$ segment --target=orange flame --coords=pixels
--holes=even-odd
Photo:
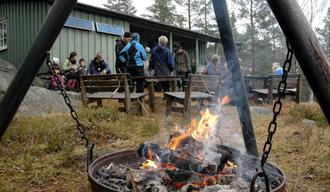
[[[223,169],[223,172],[228,172],[238,167],[237,166],[235,163],[236,162],[228,161],[227,161]]]
[[[157,169],[158,168],[157,164],[153,161],[148,159],[148,160],[145,161],[140,167],[140,169],[147,169],[152,168]]]
[[[207,139],[212,130],[215,126],[217,122],[219,116],[215,115],[213,115],[207,108],[206,111],[201,113],[202,117],[200,121],[198,123],[196,119],[192,119],[190,127],[183,133],[177,136],[172,138],[167,146],[169,148],[175,151],[183,140],[190,136],[192,136],[195,140],[203,142]]]
[[[231,98],[228,96],[224,96],[223,98],[219,99],[218,103],[221,105],[229,104],[231,102]]]

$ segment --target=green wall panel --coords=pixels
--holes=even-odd
[[[78,59],[84,58],[88,64],[93,59],[97,52],[102,52],[103,56],[107,63],[109,63],[114,72],[115,55],[114,44],[115,46],[115,41],[118,37],[113,35],[105,34],[94,31],[87,31],[83,30],[64,27],[61,32],[61,33],[52,49],[51,53],[53,57],[59,57],[62,64],[72,50],[78,52]],[[118,25],[123,27],[125,31],[129,29],[129,23],[127,22],[121,21],[108,17],[75,10],[72,12],[71,16],[74,17],[91,20],[92,21]]]
[[[8,29],[7,34],[7,45],[8,49],[4,51],[0,51],[0,58],[4,59],[15,65],[17,68],[22,63],[28,52],[31,46],[34,41],[44,19],[48,11],[48,6],[46,1],[39,1],[41,2],[33,1],[20,1],[22,2],[14,1],[0,1],[0,17],[6,17]]]

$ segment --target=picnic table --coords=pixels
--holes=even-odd
[[[160,82],[166,82],[164,81],[170,82],[170,91],[175,92],[177,91],[177,82],[180,81],[181,81],[181,76],[180,76],[174,75],[176,76],[151,76],[145,77],[145,82],[146,82],[148,87],[149,105],[153,113],[154,111],[155,113],[155,106],[154,95],[155,93],[154,84]]]
[[[154,111],[155,113],[155,100],[154,102],[155,96],[154,98],[155,92],[155,83],[162,82],[166,82],[164,81],[170,82],[170,91],[176,92],[177,90],[177,82],[180,81],[181,81],[181,76],[175,75],[171,75],[169,76],[146,76],[134,77],[130,77],[130,78],[132,81],[143,80],[147,85],[149,101],[149,106],[153,113]]]

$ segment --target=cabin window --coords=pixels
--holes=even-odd
[[[7,20],[5,19],[1,19],[0,17],[0,51],[6,50],[7,48]]]

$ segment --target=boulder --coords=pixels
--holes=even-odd
[[[28,116],[33,115],[39,115],[46,114],[54,112],[70,112],[64,101],[59,91],[54,91],[43,88],[48,86],[47,82],[37,77],[36,77],[31,86],[25,97],[18,110],[19,114]],[[7,61],[0,59],[0,101],[8,88],[15,75],[17,71],[15,67]],[[68,96],[69,96],[74,106],[75,106],[79,103],[80,95],[79,93],[74,93],[68,92]]]
[[[17,70],[14,65],[4,60],[0,59],[0,96],[2,92],[2,94],[6,91],[10,84],[16,74]],[[37,77],[36,76],[32,84],[34,86],[49,88],[48,87],[49,82],[43,80]]]
[[[69,112],[69,109],[65,103],[63,97],[57,92],[40,87],[32,86],[29,90],[24,99],[18,111],[20,115],[29,116],[36,115],[40,115],[52,113],[63,112]],[[79,100],[75,99],[78,98],[79,93],[68,93],[68,97],[69,96],[73,106],[77,107],[79,103]]]

